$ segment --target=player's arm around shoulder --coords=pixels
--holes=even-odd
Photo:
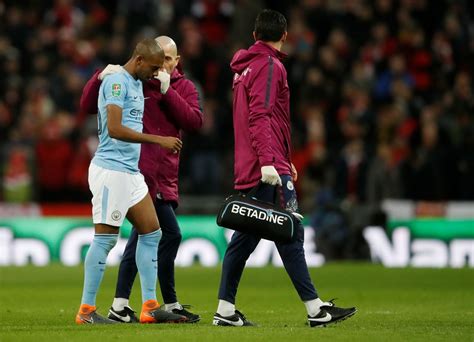
[[[88,114],[97,114],[98,110],[97,106],[99,90],[101,85],[102,81],[97,78],[101,70],[97,70],[87,82],[83,89],[80,100],[80,109]]]
[[[122,67],[119,65],[113,65],[109,64],[104,70],[97,69],[92,76],[87,82],[83,89],[80,100],[80,109],[86,113],[91,114],[97,114],[98,110],[97,105],[102,81],[106,76],[114,73],[118,73],[122,71]]]

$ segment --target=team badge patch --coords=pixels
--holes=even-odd
[[[116,97],[120,96],[121,92],[121,84],[114,83],[113,85],[112,83],[112,94],[115,98]]]
[[[122,215],[120,211],[116,210],[113,213],[112,211],[111,217],[114,221],[118,221],[120,220]]]
[[[294,186],[292,182],[290,180],[289,182],[288,180],[287,185],[288,190],[292,191],[293,189],[294,191]]]

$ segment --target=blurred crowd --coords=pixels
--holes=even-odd
[[[474,2],[466,0],[309,0],[287,1],[237,0],[89,0],[11,1],[0,2],[0,149],[1,200],[8,202],[88,201],[87,169],[97,144],[96,117],[81,113],[78,105],[83,86],[96,69],[110,63],[122,64],[127,61],[133,46],[139,39],[166,34],[176,40],[185,73],[198,87],[205,116],[204,128],[198,133],[185,135],[180,187],[183,194],[222,195],[231,192],[233,159],[230,60],[235,50],[251,45],[254,19],[262,8],[269,7],[284,13],[288,20],[288,40],[284,47],[290,88],[293,126],[293,162],[299,171],[298,188],[302,209],[314,212],[312,218],[320,227],[346,227],[347,213],[361,205],[376,207],[385,198],[439,201],[452,200],[474,200],[474,106],[473,85],[474,63]]]

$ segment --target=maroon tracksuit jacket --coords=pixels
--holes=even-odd
[[[143,133],[147,133],[165,136],[172,136],[181,138],[181,130],[190,131],[199,129],[203,122],[203,115],[199,102],[199,96],[194,84],[176,69],[171,76],[171,85],[166,94],[162,95],[160,91],[160,81],[155,79],[143,83],[143,91],[145,99],[145,105],[143,121]],[[153,201],[159,192],[163,200],[178,202],[178,183],[179,153],[175,153],[156,144],[142,144],[139,164],[139,168],[144,177]],[[87,83],[84,88],[80,103],[81,109],[89,113],[97,113],[97,99],[101,81],[96,78],[101,71],[97,71]]]
[[[235,149],[234,174],[234,189],[243,189],[255,186],[261,178],[261,167],[270,165],[274,166],[280,175],[291,175],[291,134],[289,100],[289,90],[286,71],[280,60],[286,56],[263,41],[258,41],[247,50],[240,50],[236,52],[230,65],[232,70],[235,74],[233,84],[234,95],[233,104],[233,114]]]

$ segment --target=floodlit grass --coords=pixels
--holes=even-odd
[[[339,298],[336,303],[341,306],[356,306],[359,313],[344,322],[325,328],[310,329],[306,324],[306,312],[284,270],[271,267],[260,269],[246,269],[239,289],[237,306],[251,320],[258,323],[257,327],[232,328],[211,326],[212,318],[216,308],[220,269],[195,267],[191,268],[178,268],[176,272],[178,293],[181,303],[192,303],[194,312],[201,314],[202,320],[197,324],[139,325],[125,324],[109,326],[78,326],[74,324],[74,318],[80,302],[83,278],[83,267],[71,268],[55,265],[42,268],[30,267],[0,267],[0,341],[21,341],[25,340],[46,341],[124,341],[149,340],[158,341],[304,341],[308,340],[331,341],[474,341],[474,269],[386,269],[380,266],[366,264],[338,263],[310,270],[322,299]],[[113,298],[117,268],[108,267],[97,301],[99,313],[106,314]],[[140,289],[137,281],[130,303],[136,310],[140,310]]]

